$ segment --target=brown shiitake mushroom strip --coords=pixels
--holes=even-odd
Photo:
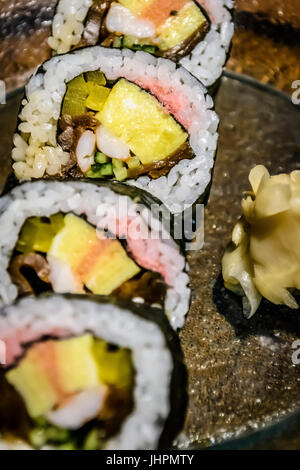
[[[80,43],[75,47],[79,47],[94,46],[99,42],[101,38],[106,36],[107,32],[104,21],[106,15],[110,7],[112,0],[94,0],[94,1],[88,12],[86,20],[84,29]]]
[[[10,273],[13,283],[17,285],[21,295],[28,294],[34,294],[34,291],[28,280],[26,278],[21,272],[22,268],[29,268],[33,269],[39,278],[43,281],[47,283],[49,282],[50,268],[45,258],[39,254],[33,253],[28,253],[15,256],[12,261],[9,269]]]
[[[146,174],[150,176],[151,178],[156,179],[162,176],[167,175],[172,168],[181,160],[186,159],[191,159],[195,156],[192,149],[190,145],[186,142],[176,151],[165,159],[159,161],[155,161],[150,164],[145,165],[141,165],[135,169],[128,169],[128,177],[135,179],[141,175]]]
[[[70,158],[67,164],[62,169],[62,176],[71,176],[75,178],[79,178],[83,176],[83,174],[77,165],[77,161],[75,153],[76,146],[80,137],[86,130],[90,130],[95,131],[98,125],[99,125],[99,121],[90,113],[86,113],[86,114],[74,117],[70,115],[63,115],[60,119],[59,123],[62,133],[58,135],[58,142],[64,150],[70,152]]]
[[[153,272],[145,272],[140,278],[136,278],[125,282],[117,289],[112,293],[119,298],[130,300],[136,297],[142,297],[146,303],[150,305],[156,303],[163,305],[165,300],[166,292],[167,287],[163,279],[160,274]]]
[[[73,120],[72,116],[68,115],[64,115],[60,118],[59,123],[59,125],[62,132],[58,135],[58,142],[61,146],[64,151],[70,151],[73,145],[73,143],[75,136],[73,121]]]
[[[104,38],[101,42],[101,46],[111,48],[113,47],[113,44],[116,37],[120,38],[120,36],[118,36],[112,33],[108,33],[108,34],[104,36]]]
[[[0,388],[1,392],[0,408],[1,438],[13,442],[15,441],[16,437],[25,440],[27,437],[30,430],[30,419],[28,415],[24,401],[16,390],[8,382],[5,376],[5,370],[0,370]]]
[[[102,421],[107,437],[116,434],[119,430],[121,425],[126,417],[131,413],[134,404],[133,401],[132,391],[125,389],[119,389],[110,385],[102,408],[98,417],[99,420]]]
[[[60,144],[64,151],[75,151],[76,146],[78,141],[80,137],[84,131],[89,130],[95,131],[100,122],[95,118],[93,114],[86,112],[88,113],[78,116],[64,115],[60,118],[59,125],[62,132],[58,137],[58,143]]]

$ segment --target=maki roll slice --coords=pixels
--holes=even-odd
[[[92,297],[51,295],[38,298],[25,298],[13,305],[5,307],[0,313],[0,338],[5,347],[6,361],[0,368],[0,449],[54,449],[73,450],[146,449],[165,448],[170,445],[183,423],[186,401],[186,375],[178,339],[159,310],[152,310],[142,306]]]
[[[244,315],[248,318],[252,317],[257,310],[263,297],[277,305],[285,305],[292,309],[299,309],[296,295],[300,289],[300,171],[296,170],[289,174],[282,174],[271,176],[265,166],[259,165],[251,170],[249,177],[251,190],[246,192],[242,204],[243,216],[233,229],[232,242],[227,249],[222,262],[223,277],[226,287],[243,298]]]
[[[185,315],[189,307],[190,292],[186,261],[179,247],[164,228],[161,222],[144,202],[143,194],[135,189],[131,193],[131,197],[116,192],[124,192],[124,187],[102,185],[86,182],[65,182],[37,181],[33,183],[23,183],[1,198],[0,221],[0,251],[1,255],[0,276],[0,304],[9,304],[19,297],[47,292],[105,295],[113,295],[119,298],[163,308],[174,329],[183,327]]]
[[[180,213],[205,195],[210,182],[218,136],[218,118],[213,109],[213,101],[201,84],[185,70],[166,59],[158,59],[143,52],[134,52],[127,50],[107,49],[96,46],[53,58],[44,64],[28,84],[20,115],[18,131],[14,138],[13,167],[16,177],[20,180],[35,178],[93,178],[122,181],[126,184],[144,189],[164,203],[171,212]]]
[[[99,44],[107,47],[118,48],[128,48],[134,50],[142,50],[161,57],[169,58],[182,64],[207,86],[212,85],[220,76],[225,63],[233,32],[233,26],[230,11],[234,3],[230,0],[120,0],[116,1],[106,0],[59,0],[52,28],[52,35],[49,39],[49,44],[55,53],[62,54],[79,47],[93,46]]]

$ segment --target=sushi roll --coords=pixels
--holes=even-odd
[[[234,3],[230,0],[120,0],[116,1],[106,0],[59,0],[52,27],[52,35],[49,39],[49,44],[55,53],[65,53],[75,48],[100,44],[107,47],[124,48],[135,50],[143,50],[155,55],[171,59],[182,64],[206,86],[211,86],[220,76],[225,63],[233,32],[233,24],[230,12]]]
[[[224,281],[227,288],[243,297],[244,314],[247,318],[251,318],[258,308],[263,297],[278,305],[285,305],[293,309],[299,309],[298,302],[294,296],[300,289],[300,171],[296,170],[289,174],[282,174],[271,176],[264,166],[260,165],[252,169],[249,176],[251,190],[245,194],[242,204],[243,216],[233,229],[232,242],[225,253],[222,264]]]
[[[12,152],[14,173],[18,179],[83,177],[116,180],[144,189],[164,203],[171,212],[179,213],[204,196],[210,183],[218,137],[218,118],[213,109],[213,101],[201,84],[185,70],[166,59],[158,59],[146,53],[104,48],[96,46],[53,58],[42,66],[37,74],[30,80],[22,106],[18,131],[14,138],[14,148]]]
[[[148,449],[165,448],[170,445],[183,424],[186,402],[186,375],[178,339],[166,320],[158,310],[151,310],[144,306],[88,297],[51,295],[39,298],[26,298],[0,311],[0,338],[6,352],[5,364],[0,367],[0,449],[32,449],[91,450]]]
[[[135,189],[131,191],[131,197],[117,192],[124,192],[124,187],[118,189],[118,184],[109,186],[86,182],[59,182],[42,180],[31,183],[22,183],[0,199],[0,305],[12,303],[16,298],[26,295],[37,295],[43,292],[113,295],[126,300],[163,308],[174,329],[182,327],[189,307],[190,292],[186,261],[179,247],[164,228],[161,222],[144,202],[143,193]]]

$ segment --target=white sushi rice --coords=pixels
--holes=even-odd
[[[196,77],[207,87],[210,86],[221,76],[234,31],[234,27],[231,16],[230,11],[233,7],[233,0],[196,0],[206,11],[211,21],[211,29],[204,39],[193,49],[192,53],[182,59],[180,63]],[[52,27],[52,35],[49,39],[49,44],[55,53],[61,54],[70,51],[70,49],[80,42],[84,26],[84,21],[94,0],[59,0]]]
[[[167,417],[170,411],[170,389],[173,366],[173,361],[171,353],[167,347],[165,337],[156,323],[144,319],[133,313],[128,309],[123,309],[111,304],[105,304],[83,299],[69,299],[58,296],[37,299],[31,298],[24,299],[17,304],[7,307],[0,318],[0,338],[7,346],[7,352],[10,357],[8,365],[13,364],[17,358],[21,356],[25,346],[23,342],[22,331],[26,337],[25,343],[36,341],[54,331],[56,337],[79,336],[88,332],[108,342],[131,350],[135,373],[134,400],[134,409],[124,422],[118,434],[108,440],[106,450],[144,450],[156,448]],[[2,440],[0,444],[0,450],[26,447],[25,442],[6,442]],[[15,335],[16,327],[18,331],[18,340]]]
[[[15,162],[13,167],[18,180],[24,180],[59,174],[63,165],[69,161],[70,154],[63,151],[56,141],[57,127],[61,106],[66,90],[66,83],[84,72],[101,69],[108,79],[114,80],[123,77],[133,82],[146,81],[156,84],[156,89],[161,88],[173,98],[179,108],[176,116],[190,134],[189,142],[195,155],[192,160],[182,160],[170,170],[169,174],[155,180],[143,175],[136,180],[127,180],[126,183],[144,189],[162,201],[171,212],[178,213],[190,206],[204,193],[210,181],[218,137],[217,129],[219,120],[213,109],[213,101],[201,84],[182,67],[178,67],[170,60],[156,58],[146,53],[104,48],[96,46],[73,52],[63,56],[57,56],[44,64],[41,71],[30,80],[26,90],[26,95],[20,115],[19,134],[15,135],[12,157]]]
[[[185,271],[188,269],[183,255],[180,254],[179,248],[149,209],[126,196],[117,194],[107,187],[95,185],[91,183],[38,181],[34,183],[25,183],[17,187],[0,200],[0,306],[11,303],[17,298],[17,288],[12,282],[7,270],[13,250],[17,242],[19,233],[26,219],[32,216],[49,216],[58,212],[67,213],[71,212],[78,215],[85,215],[88,221],[99,229],[105,229],[121,238],[126,238],[128,248],[138,264],[148,269],[160,272],[168,286],[164,307],[173,329],[182,328],[185,316],[188,311],[190,298],[189,278]],[[130,231],[130,227],[139,227],[148,229],[139,235]],[[120,226],[119,233],[116,233],[116,226]],[[122,230],[122,225],[125,230],[129,228],[128,233]]]
[[[180,64],[182,65],[197,78],[207,87],[212,86],[222,74],[234,31],[234,26],[231,15],[229,10],[233,8],[233,0],[196,0],[207,12],[211,20],[211,28],[204,40],[197,44],[189,55],[180,60]]]
[[[55,53],[62,54],[69,52],[71,48],[75,46],[80,42],[84,27],[84,23],[89,9],[94,1],[92,0],[59,0],[57,6],[56,12],[52,24],[52,35],[48,40],[49,45]]]

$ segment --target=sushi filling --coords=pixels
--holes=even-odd
[[[20,438],[35,448],[50,447],[62,449],[76,449],[95,450],[104,448],[108,439],[118,433],[124,421],[133,409],[133,391],[135,374],[130,351],[126,349],[106,342],[89,334],[68,339],[45,339],[29,345],[24,356],[10,370],[0,370],[0,427],[2,437],[9,439]]]
[[[194,154],[188,142],[188,134],[155,97],[135,84],[123,78],[115,82],[107,81],[104,75],[101,71],[83,73],[68,83],[66,92],[62,105],[61,117],[59,123],[58,141],[64,151],[69,152],[71,157],[67,165],[62,168],[62,174],[77,177],[84,175],[89,178],[115,179],[121,181],[128,179],[135,179],[142,175],[148,175],[154,179],[166,175],[181,159],[192,159]]]
[[[167,285],[159,273],[143,269],[129,255],[120,240],[112,238],[107,234],[91,225],[82,218],[71,213],[65,215],[59,213],[49,217],[32,217],[26,220],[22,228],[9,265],[9,272],[13,282],[18,288],[19,296],[34,294],[52,290],[58,293],[91,293],[99,295],[115,295],[120,298],[144,302],[150,305],[164,305],[166,295]]]
[[[147,52],[176,60],[190,53],[197,43],[205,37],[210,28],[210,23],[206,14],[201,7],[191,0],[129,0],[109,1],[95,0],[88,12],[80,46],[96,45],[100,43],[104,46],[122,48],[128,48],[134,50],[142,50]]]

